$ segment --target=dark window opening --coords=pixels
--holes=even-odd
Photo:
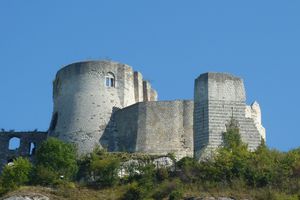
[[[108,87],[115,87],[115,77],[113,73],[110,72],[106,75],[105,80],[105,85]]]
[[[29,155],[31,156],[35,154],[36,146],[36,144],[32,142],[29,144]]]
[[[7,160],[7,164],[9,164],[13,163],[14,159],[15,158],[10,158],[8,159]]]
[[[50,126],[49,131],[54,131],[56,127],[58,119],[58,114],[59,113],[55,112],[52,118]]]
[[[9,140],[9,144],[8,149],[11,150],[16,150],[20,148],[20,138],[14,137]]]

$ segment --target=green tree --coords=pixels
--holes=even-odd
[[[135,182],[131,184],[130,184],[127,190],[124,195],[121,199],[124,200],[141,200],[145,198],[145,197],[142,192],[137,183]]]
[[[79,160],[79,170],[78,177],[76,177],[80,180],[85,180],[87,184],[93,185],[99,187],[104,187],[113,186],[119,182],[119,178],[118,174],[120,167],[120,158],[115,154],[109,153],[104,149],[99,148],[101,147],[96,147],[92,152],[86,155]]]
[[[173,190],[169,196],[169,200],[179,200],[183,198],[183,194],[181,190],[174,190],[174,192]]]
[[[103,158],[96,157],[91,161],[90,170],[91,174],[93,174],[93,178],[96,186],[100,187],[111,186],[115,185],[119,180],[118,173],[119,167],[120,169],[120,164],[119,160],[113,157],[109,157]]]
[[[219,148],[216,154],[214,159],[215,167],[215,172],[217,173],[217,177],[218,181],[222,181],[224,182],[231,183],[233,179],[241,179],[244,175],[247,168],[249,159],[251,154],[248,150],[248,148],[246,144],[242,142],[237,121],[232,118],[230,122],[226,125],[227,131],[223,135],[223,146]]]
[[[188,157],[184,157],[176,163],[176,167],[180,170],[177,173],[183,182],[195,182],[199,177],[197,176],[206,176],[206,174],[203,174],[199,173],[199,166],[201,166],[195,159]],[[208,164],[207,162],[204,164]],[[204,171],[206,171],[205,169]],[[204,168],[204,165],[203,166]]]
[[[3,169],[1,176],[1,178],[2,188],[6,191],[12,190],[18,188],[18,187],[27,183],[30,181],[30,177],[32,170],[32,165],[28,159],[26,158],[18,157],[20,158],[15,159],[11,165],[6,165]]]
[[[248,185],[255,187],[264,187],[270,184],[274,179],[277,163],[276,165],[276,160],[278,160],[279,156],[278,152],[269,150],[266,146],[263,140],[260,146],[251,154],[245,174],[245,178],[247,182]]]
[[[75,175],[78,169],[76,158],[76,151],[75,147],[71,144],[65,143],[55,138],[49,138],[43,142],[37,150],[36,155],[36,160],[37,172],[50,174],[51,177],[54,174],[58,174],[56,175],[62,177],[66,180],[71,180]]]
[[[237,121],[233,118],[232,118],[226,126],[227,131],[223,133],[223,147],[229,150],[236,150],[237,148],[246,147],[246,145],[242,143],[241,137],[239,131],[239,126]]]
[[[275,158],[276,166],[273,170],[275,171],[275,175],[274,176],[272,185],[275,187],[284,189],[287,191],[299,191],[300,178],[298,174],[299,170],[300,158],[300,149],[298,148],[299,149],[290,150],[290,151],[286,153],[282,153],[278,152],[280,156],[280,157]]]
[[[38,184],[44,186],[52,186],[59,185],[63,181],[60,177],[59,173],[53,170],[42,165],[37,165],[34,169],[34,178],[33,183]]]

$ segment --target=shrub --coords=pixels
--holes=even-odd
[[[130,185],[127,191],[124,195],[122,199],[125,200],[140,200],[144,198],[143,192],[139,188],[137,183],[134,183]]]
[[[155,166],[152,164],[146,164],[145,166],[141,166],[139,170],[141,172],[141,176],[138,182],[146,191],[149,191],[153,189],[154,184],[156,180],[155,173],[156,173]]]
[[[2,183],[0,179],[0,197],[6,193],[5,189],[2,187]]]
[[[169,196],[169,200],[179,200],[183,198],[183,194],[181,190],[174,190],[174,192],[173,190]]]
[[[91,163],[90,167],[90,171],[93,176],[95,185],[98,187],[112,186],[118,183],[119,179],[118,175],[118,171],[120,167],[120,163],[118,159],[111,157],[113,158],[103,158],[105,159],[98,158],[94,158]]]
[[[196,182],[199,178],[199,166],[200,166],[198,162],[194,159],[189,157],[184,157],[176,163],[178,170],[178,174],[182,181],[187,182]]]
[[[44,186],[49,186],[47,185],[53,186],[58,185],[61,181],[58,173],[51,169],[42,165],[38,165],[34,170],[34,177],[35,177],[33,181],[34,184],[38,184]]]
[[[156,177],[158,181],[163,181],[167,179],[168,179],[169,175],[168,169],[163,167],[156,170]]]
[[[36,155],[36,162],[37,168],[40,167],[39,170],[44,170],[40,173],[49,174],[44,177],[48,177],[48,178],[52,177],[56,174],[63,177],[64,179],[68,180],[72,179],[75,175],[78,169],[76,158],[76,150],[74,146],[70,144],[61,141],[55,138],[49,138],[43,142],[37,150]]]
[[[32,165],[29,160],[25,158],[20,157],[14,160],[12,165],[6,165],[3,169],[1,177],[2,188],[6,191],[12,190],[18,188],[18,187],[27,183],[30,181],[30,175],[32,171]]]
[[[157,184],[155,188],[152,192],[153,194],[152,196],[153,198],[158,200],[167,198],[174,190],[177,190],[181,188],[180,183],[181,182],[177,179],[170,181],[165,181],[158,185]]]

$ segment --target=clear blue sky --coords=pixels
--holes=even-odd
[[[135,69],[141,71],[146,79],[150,80],[159,93],[160,100],[184,99],[193,99],[193,80],[200,74],[208,71],[229,72],[244,78],[247,91],[248,104],[257,99],[263,109],[263,123],[267,130],[267,143],[270,147],[285,150],[300,146],[299,116],[300,110],[299,104],[300,100],[299,88],[300,82],[300,1],[296,0],[283,1],[269,0],[236,1],[228,0],[190,0],[186,1],[166,0],[86,0],[82,1],[70,0],[53,0],[49,1],[31,0],[0,0],[0,11],[0,128],[20,130],[48,129],[52,110],[52,84],[56,71],[65,65],[76,61],[107,58],[131,65]]]

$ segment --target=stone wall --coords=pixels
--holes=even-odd
[[[174,153],[178,159],[188,155],[200,159],[218,147],[222,144],[222,135],[226,130],[226,124],[233,118],[238,121],[242,140],[247,143],[250,150],[254,150],[261,142],[261,138],[266,139],[265,130],[261,122],[261,112],[259,104],[255,102],[250,106],[245,105],[246,97],[243,80],[229,74],[219,73],[208,73],[200,75],[195,81],[194,96],[194,101],[179,100],[173,101],[157,101],[157,93],[148,81],[144,80],[142,74],[138,72],[134,72],[130,66],[116,62],[106,61],[90,61],[71,64],[59,70],[53,83],[53,100],[54,104],[52,120],[47,134],[77,145],[79,155],[91,152],[96,145],[106,148],[110,151],[116,151],[139,152],[160,155]],[[0,163],[5,164],[9,160],[18,156],[28,156],[30,143],[40,144],[48,135],[44,132],[36,133],[13,132],[9,133],[0,133]],[[13,136],[21,139],[21,147],[14,151],[8,150],[8,142]]]
[[[91,152],[96,145],[107,148],[109,144],[110,135],[114,128],[114,122],[111,116],[115,110],[129,106],[137,102],[150,99],[150,95],[151,87],[149,83],[145,89],[143,84],[148,82],[142,80],[142,76],[139,72],[134,72],[131,67],[127,65],[109,61],[90,61],[75,63],[67,66],[58,71],[53,87],[54,89],[53,96],[54,106],[52,122],[50,128],[50,135],[56,136],[64,141],[75,143],[77,145],[79,154],[83,154]],[[114,78],[113,85],[107,86],[106,80],[109,76]],[[151,99],[155,101],[157,97]]]
[[[195,148],[194,151],[196,159],[200,159],[204,157],[209,156],[211,152],[222,144],[222,133],[226,132],[226,125],[232,117],[237,120],[239,124],[241,137],[244,142],[247,143],[250,150],[254,150],[261,142],[261,135],[253,119],[246,117],[246,103],[245,105],[246,96],[244,86],[242,79],[233,76],[228,74],[220,73],[206,73],[198,77],[195,82],[195,99],[194,122],[194,129],[195,135],[194,144]]]
[[[116,124],[118,147],[117,151],[140,152],[159,155],[165,155],[169,153],[174,153],[178,159],[187,156],[193,157],[193,101],[159,101],[157,102],[142,102],[123,109],[116,112],[114,116]]]
[[[265,129],[262,124],[261,109],[259,104],[255,100],[250,106],[246,106],[246,118],[250,118],[254,120],[255,125],[257,128],[262,138],[266,141],[266,133]]]
[[[20,156],[27,157],[31,158],[34,154],[35,150],[31,150],[32,142],[35,149],[47,138],[47,133],[45,132],[0,132],[0,145],[1,149],[0,154],[0,171],[4,165],[16,158]],[[10,141],[12,138],[16,138],[20,139],[20,145],[18,149],[12,150],[9,149],[9,145]]]

